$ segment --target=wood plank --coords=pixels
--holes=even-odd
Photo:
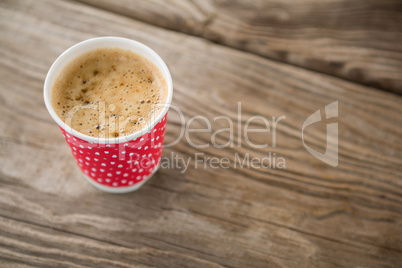
[[[208,0],[204,1],[152,0],[131,1],[79,0],[79,1],[162,27],[203,37],[214,42],[260,55],[265,57],[367,85],[402,94],[402,14],[402,2],[398,0],[362,0],[358,1],[338,0],[306,0],[290,1],[272,0],[244,1],[238,0],[234,1]]]
[[[137,264],[146,266],[233,267],[399,267],[401,263],[402,183],[402,146],[399,141],[402,136],[401,97],[214,44],[201,39],[169,31],[74,2],[19,0],[0,2],[0,28],[2,35],[0,46],[0,185],[0,245],[0,262],[39,265],[89,265],[98,261],[104,266]],[[252,148],[242,136],[239,146],[221,149],[210,147],[202,149],[193,148],[185,137],[176,145],[165,149],[164,156],[178,155],[191,162],[185,173],[182,168],[163,168],[153,179],[137,192],[125,195],[112,195],[99,192],[84,181],[57,127],[48,114],[42,101],[42,87],[47,70],[58,55],[73,44],[91,36],[118,35],[138,40],[154,48],[167,62],[171,70],[175,85],[174,104],[182,110],[187,119],[198,114],[211,119],[220,115],[228,116],[234,120],[234,142],[238,142],[237,110],[239,100],[242,105],[241,132],[248,118],[254,115],[271,116],[286,116],[277,129],[277,147],[272,147],[272,133],[268,133],[269,149]],[[336,100],[339,100],[339,165],[335,169],[314,158],[304,149],[301,139],[301,128],[305,119],[315,111]],[[243,168],[234,167],[235,154],[262,157],[270,152],[286,159],[286,169]],[[196,168],[195,153],[231,159],[230,169]],[[308,145],[319,150],[324,149],[326,132],[323,124],[306,134]],[[179,117],[173,111],[169,114],[166,143],[174,141],[182,129]],[[210,143],[212,133],[197,133],[189,137],[199,143]],[[264,143],[268,136],[250,135],[253,142]],[[217,140],[223,145],[229,138],[228,133],[222,133]],[[226,124],[212,121],[212,132]],[[255,122],[252,127],[261,128],[261,123]],[[45,247],[53,249],[46,254]]]
[[[3,260],[2,267],[100,267],[160,267],[167,264],[166,259],[169,258],[169,265],[177,267],[193,267],[189,264],[193,263],[200,267],[211,267],[210,263],[183,255],[172,252],[159,250],[149,247],[143,246],[136,248],[130,248],[83,236],[72,233],[5,218],[1,218],[0,223],[0,239],[2,246],[0,249],[0,256]]]

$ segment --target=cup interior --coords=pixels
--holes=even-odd
[[[69,48],[58,57],[51,67],[46,77],[44,87],[44,96],[45,104],[50,114],[57,124],[67,132],[79,138],[92,143],[109,144],[119,143],[135,139],[143,135],[152,129],[163,117],[167,112],[171,104],[173,93],[173,85],[171,76],[168,67],[157,53],[147,46],[139,42],[129,39],[117,37],[99,37],[97,38],[89,39],[79,43]],[[115,138],[101,138],[88,136],[73,129],[59,118],[52,105],[51,96],[51,92],[54,82],[58,75],[64,68],[68,64],[77,57],[87,52],[100,48],[118,48],[130,50],[146,58],[155,64],[164,77],[166,81],[168,89],[168,94],[166,102],[157,116],[142,129],[132,134]]]

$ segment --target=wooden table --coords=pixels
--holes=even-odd
[[[0,260],[0,267],[350,267],[402,267],[402,3],[398,0],[373,0],[349,1],[343,0],[173,1],[154,0],[132,1],[96,1],[6,0],[0,2]],[[188,132],[173,146],[164,148],[164,158],[173,163],[175,158],[189,160],[189,167],[163,167],[152,180],[135,193],[120,195],[99,192],[84,180],[58,128],[46,110],[43,100],[43,82],[50,65],[65,49],[78,42],[92,37],[109,35],[127,37],[144,43],[158,52],[170,67],[175,89],[173,103],[185,114],[184,123],[173,109],[168,116],[166,143],[174,142],[193,116],[203,116],[211,121],[211,132]],[[326,152],[326,123],[338,123],[338,164],[334,167],[311,155],[303,144],[315,151]],[[315,112],[334,102],[338,104],[338,116],[306,127],[302,138],[304,121]],[[261,159],[270,155],[286,160],[286,167],[239,166],[238,160],[247,157]],[[267,143],[269,147],[257,148],[247,141],[243,133],[246,128],[267,129],[261,118],[247,123],[254,115],[269,119],[271,132],[247,134],[250,142],[261,145]],[[208,158],[229,160],[228,166],[214,168]],[[229,131],[215,132],[231,126],[228,120],[214,120],[218,115],[233,119],[233,138]],[[189,128],[205,128],[205,122],[196,119]],[[279,122],[274,136],[272,116],[285,118]],[[218,149],[212,142],[222,145],[233,140],[233,145]],[[191,143],[208,146],[195,148]],[[237,112],[241,104],[240,120]]]

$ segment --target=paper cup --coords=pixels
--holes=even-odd
[[[46,77],[44,88],[44,100],[49,113],[59,126],[67,142],[78,165],[84,174],[85,178],[94,186],[103,191],[113,193],[126,193],[136,190],[148,180],[157,170],[161,160],[167,113],[171,103],[173,92],[173,87],[171,75],[165,63],[153,50],[141,43],[128,39],[116,37],[100,37],[87,40],[77,44],[68,49],[58,57],[51,67]],[[51,91],[55,80],[64,67],[74,59],[84,53],[99,48],[118,48],[130,50],[152,61],[165,78],[168,89],[167,101],[160,108],[159,113],[138,132],[125,136],[114,138],[96,138],[81,133],[73,129],[59,118],[52,107],[51,96]]]

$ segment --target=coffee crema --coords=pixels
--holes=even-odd
[[[129,50],[117,48],[101,48],[84,53],[65,66],[56,79],[53,85],[51,98],[53,108],[62,121],[77,131],[93,137],[112,138],[129,135],[142,129],[160,113],[167,99],[168,91],[166,82],[160,70],[148,59]]]

